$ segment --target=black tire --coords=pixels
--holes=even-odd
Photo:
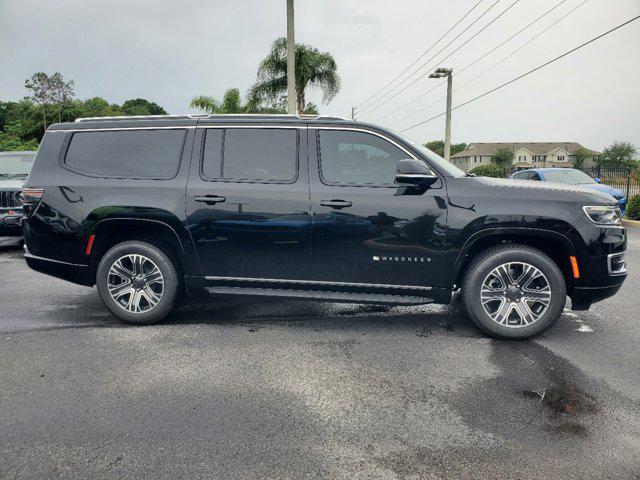
[[[564,277],[557,265],[548,255],[534,248],[525,245],[505,244],[485,250],[472,260],[465,273],[462,290],[462,300],[468,314],[474,322],[482,331],[495,338],[524,339],[529,338],[541,333],[548,328],[558,319],[562,312],[566,301],[566,285]],[[550,299],[546,310],[538,319],[527,325],[501,325],[486,312],[481,300],[481,292],[483,284],[488,275],[497,267],[511,262],[528,264],[538,269],[544,276],[550,288]],[[540,306],[534,304],[533,309]]]
[[[159,322],[166,318],[178,304],[182,293],[182,285],[179,264],[171,255],[158,246],[147,242],[136,240],[131,240],[116,245],[106,252],[98,266],[96,276],[97,289],[104,304],[114,314],[127,323],[141,325],[147,325]],[[144,301],[140,302],[146,310],[138,312],[130,311],[116,301],[109,292],[109,286],[110,270],[115,262],[128,255],[140,255],[148,259],[145,263],[146,268],[154,264],[162,274],[162,286],[160,299],[154,306]],[[129,297],[122,297],[120,301],[126,303]],[[157,283],[153,288],[160,290]],[[140,285],[140,289],[146,288]],[[144,281],[141,276],[140,282]]]

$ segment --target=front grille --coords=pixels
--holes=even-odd
[[[13,208],[22,206],[22,202],[20,196],[20,191],[0,191],[0,208]]]

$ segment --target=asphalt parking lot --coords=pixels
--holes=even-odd
[[[497,341],[486,338],[468,322],[457,303],[450,307],[379,307],[248,298],[218,299],[199,298],[182,308],[169,323],[150,327],[129,327],[118,322],[102,305],[94,289],[80,287],[32,272],[26,267],[19,247],[0,245],[0,478],[271,478],[286,479],[319,478],[403,479],[468,478],[640,478],[640,230],[631,230],[628,251],[630,275],[621,293],[586,312],[566,312],[555,326],[536,340],[524,342]]]

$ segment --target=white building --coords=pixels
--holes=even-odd
[[[588,167],[595,166],[597,160],[603,153],[586,148],[575,142],[530,142],[526,143],[470,143],[465,150],[451,156],[451,163],[468,172],[477,166],[490,164],[493,156],[499,149],[506,148],[514,153],[513,168],[520,169],[539,167],[572,167],[575,159],[575,152],[579,149],[584,149],[590,156],[586,157],[583,166]]]

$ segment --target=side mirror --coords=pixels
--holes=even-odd
[[[398,162],[396,170],[395,181],[400,184],[428,187],[436,182],[438,178],[427,166],[424,162],[413,159],[403,159]]]
[[[594,178],[594,181],[599,184],[601,183],[601,179],[599,178]]]

